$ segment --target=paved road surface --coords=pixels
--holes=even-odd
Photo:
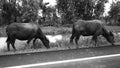
[[[106,47],[92,48],[77,49],[61,51],[57,51],[45,52],[29,54],[16,55],[6,56],[0,56],[0,67],[7,67],[18,66],[22,66],[20,65],[24,66],[29,65],[26,67],[31,68],[120,68],[120,47],[119,45],[117,46],[110,46]],[[89,57],[94,57],[93,59]],[[38,64],[38,66],[34,66],[36,65]],[[117,57],[116,55],[117,53]],[[44,65],[41,65],[42,64]]]

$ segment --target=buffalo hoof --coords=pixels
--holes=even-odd
[[[69,49],[71,49],[69,45],[68,48]]]
[[[50,47],[45,47],[48,49],[50,49]]]
[[[72,42],[69,43],[72,45],[74,45],[74,43]]]
[[[5,52],[9,52],[11,50],[5,50]]]
[[[77,46],[76,49],[79,49],[79,46]]]
[[[15,48],[14,52],[17,51]]]
[[[115,46],[115,44],[112,44],[112,46]]]

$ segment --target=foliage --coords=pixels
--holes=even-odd
[[[1,2],[0,6],[2,10],[2,14],[1,12],[2,16],[3,20],[4,19],[1,24],[9,24],[15,22],[30,22],[38,20],[39,16],[38,18],[38,11],[41,10],[43,11],[43,18],[46,13],[46,10],[49,9],[45,6],[50,3],[43,3],[43,0],[1,0]]]
[[[23,2],[22,6],[19,7],[19,11],[21,14],[22,22],[28,22],[35,21],[37,19],[37,15],[39,7],[39,4],[36,3],[40,3],[36,0],[22,0]]]
[[[19,16],[19,14],[15,6],[14,7],[15,3],[15,0],[11,1],[11,0],[7,1],[0,1],[4,4],[0,4],[2,5],[1,10],[2,8],[2,12],[1,13],[3,21],[1,21],[6,23],[4,24],[9,23],[10,23],[13,17]]]
[[[62,13],[63,17],[64,20],[62,20],[69,23],[73,23],[71,22],[74,21],[74,20],[79,18],[83,19],[88,20],[95,18],[98,18],[99,20],[100,16],[101,15],[102,15],[104,11],[104,4],[105,4],[107,0],[57,0],[58,5],[57,6],[57,7],[59,11],[59,13]]]
[[[94,12],[95,10],[94,15],[95,13],[95,18],[99,19],[101,16],[102,14],[103,16],[104,10],[104,4],[108,2],[107,0],[98,0],[96,5],[95,6]]]
[[[108,0],[57,0],[57,5],[53,7],[49,6],[51,7],[45,6],[49,4],[50,3],[43,3],[43,0],[0,0],[0,8],[2,11],[0,14],[2,14],[2,19],[0,20],[2,20],[1,24],[9,24],[15,22],[31,22],[36,21],[41,24],[46,24],[50,25],[59,24],[57,23],[62,24],[60,23],[65,24],[71,24],[75,21],[80,18],[83,19],[87,20],[94,19],[100,19],[100,16],[103,14],[104,10],[104,3]],[[42,16],[39,16],[38,13],[41,9],[42,11]]]
[[[112,18],[119,14],[120,12],[120,2],[116,2],[118,3],[113,3],[111,6],[111,10],[109,12],[109,16]]]
[[[113,24],[120,24],[120,23],[117,23],[117,21],[120,21],[120,1],[116,2],[118,3],[113,3],[111,6],[111,8],[109,12],[109,16],[110,18],[115,20],[115,23]]]

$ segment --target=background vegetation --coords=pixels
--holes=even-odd
[[[100,19],[104,20],[110,24],[115,24],[119,25],[119,21],[120,9],[120,1],[119,1],[116,3],[113,2],[111,6],[111,10],[109,11],[109,15],[107,16],[103,16],[104,10],[104,6],[106,2],[107,4],[108,0],[56,0],[57,4],[57,5],[50,7],[52,6],[46,6],[50,3],[43,3],[43,0],[0,0],[0,25],[6,25],[15,22],[21,22],[19,23],[28,22],[36,22],[43,25],[50,25],[48,26],[58,25],[71,24],[77,20],[78,19],[90,20],[93,19]],[[43,12],[40,12],[41,11]]]

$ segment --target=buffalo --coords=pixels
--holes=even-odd
[[[49,43],[49,41],[43,33],[39,25],[35,23],[11,23],[11,24],[7,26],[6,30],[7,36],[8,36],[6,41],[7,43],[7,48],[9,52],[10,50],[10,43],[15,51],[16,49],[16,48],[14,44],[15,44],[15,41],[16,39],[21,40],[27,40],[27,44],[29,44],[32,39],[35,39],[33,40],[33,44],[35,47],[35,42],[37,38],[39,38],[45,46],[46,48],[50,48]]]
[[[104,25],[101,23],[104,23],[99,20],[87,20],[89,21],[81,20],[81,19],[77,21],[73,24],[72,31],[72,36],[70,38],[70,43],[73,43],[73,39],[75,38],[75,42],[77,46],[78,49],[78,42],[79,38],[81,35],[84,36],[92,36],[92,40],[95,42],[95,46],[96,46],[97,40],[97,36],[101,35],[105,38],[106,38],[107,41],[113,45],[114,45],[114,36],[112,32],[105,29]]]

